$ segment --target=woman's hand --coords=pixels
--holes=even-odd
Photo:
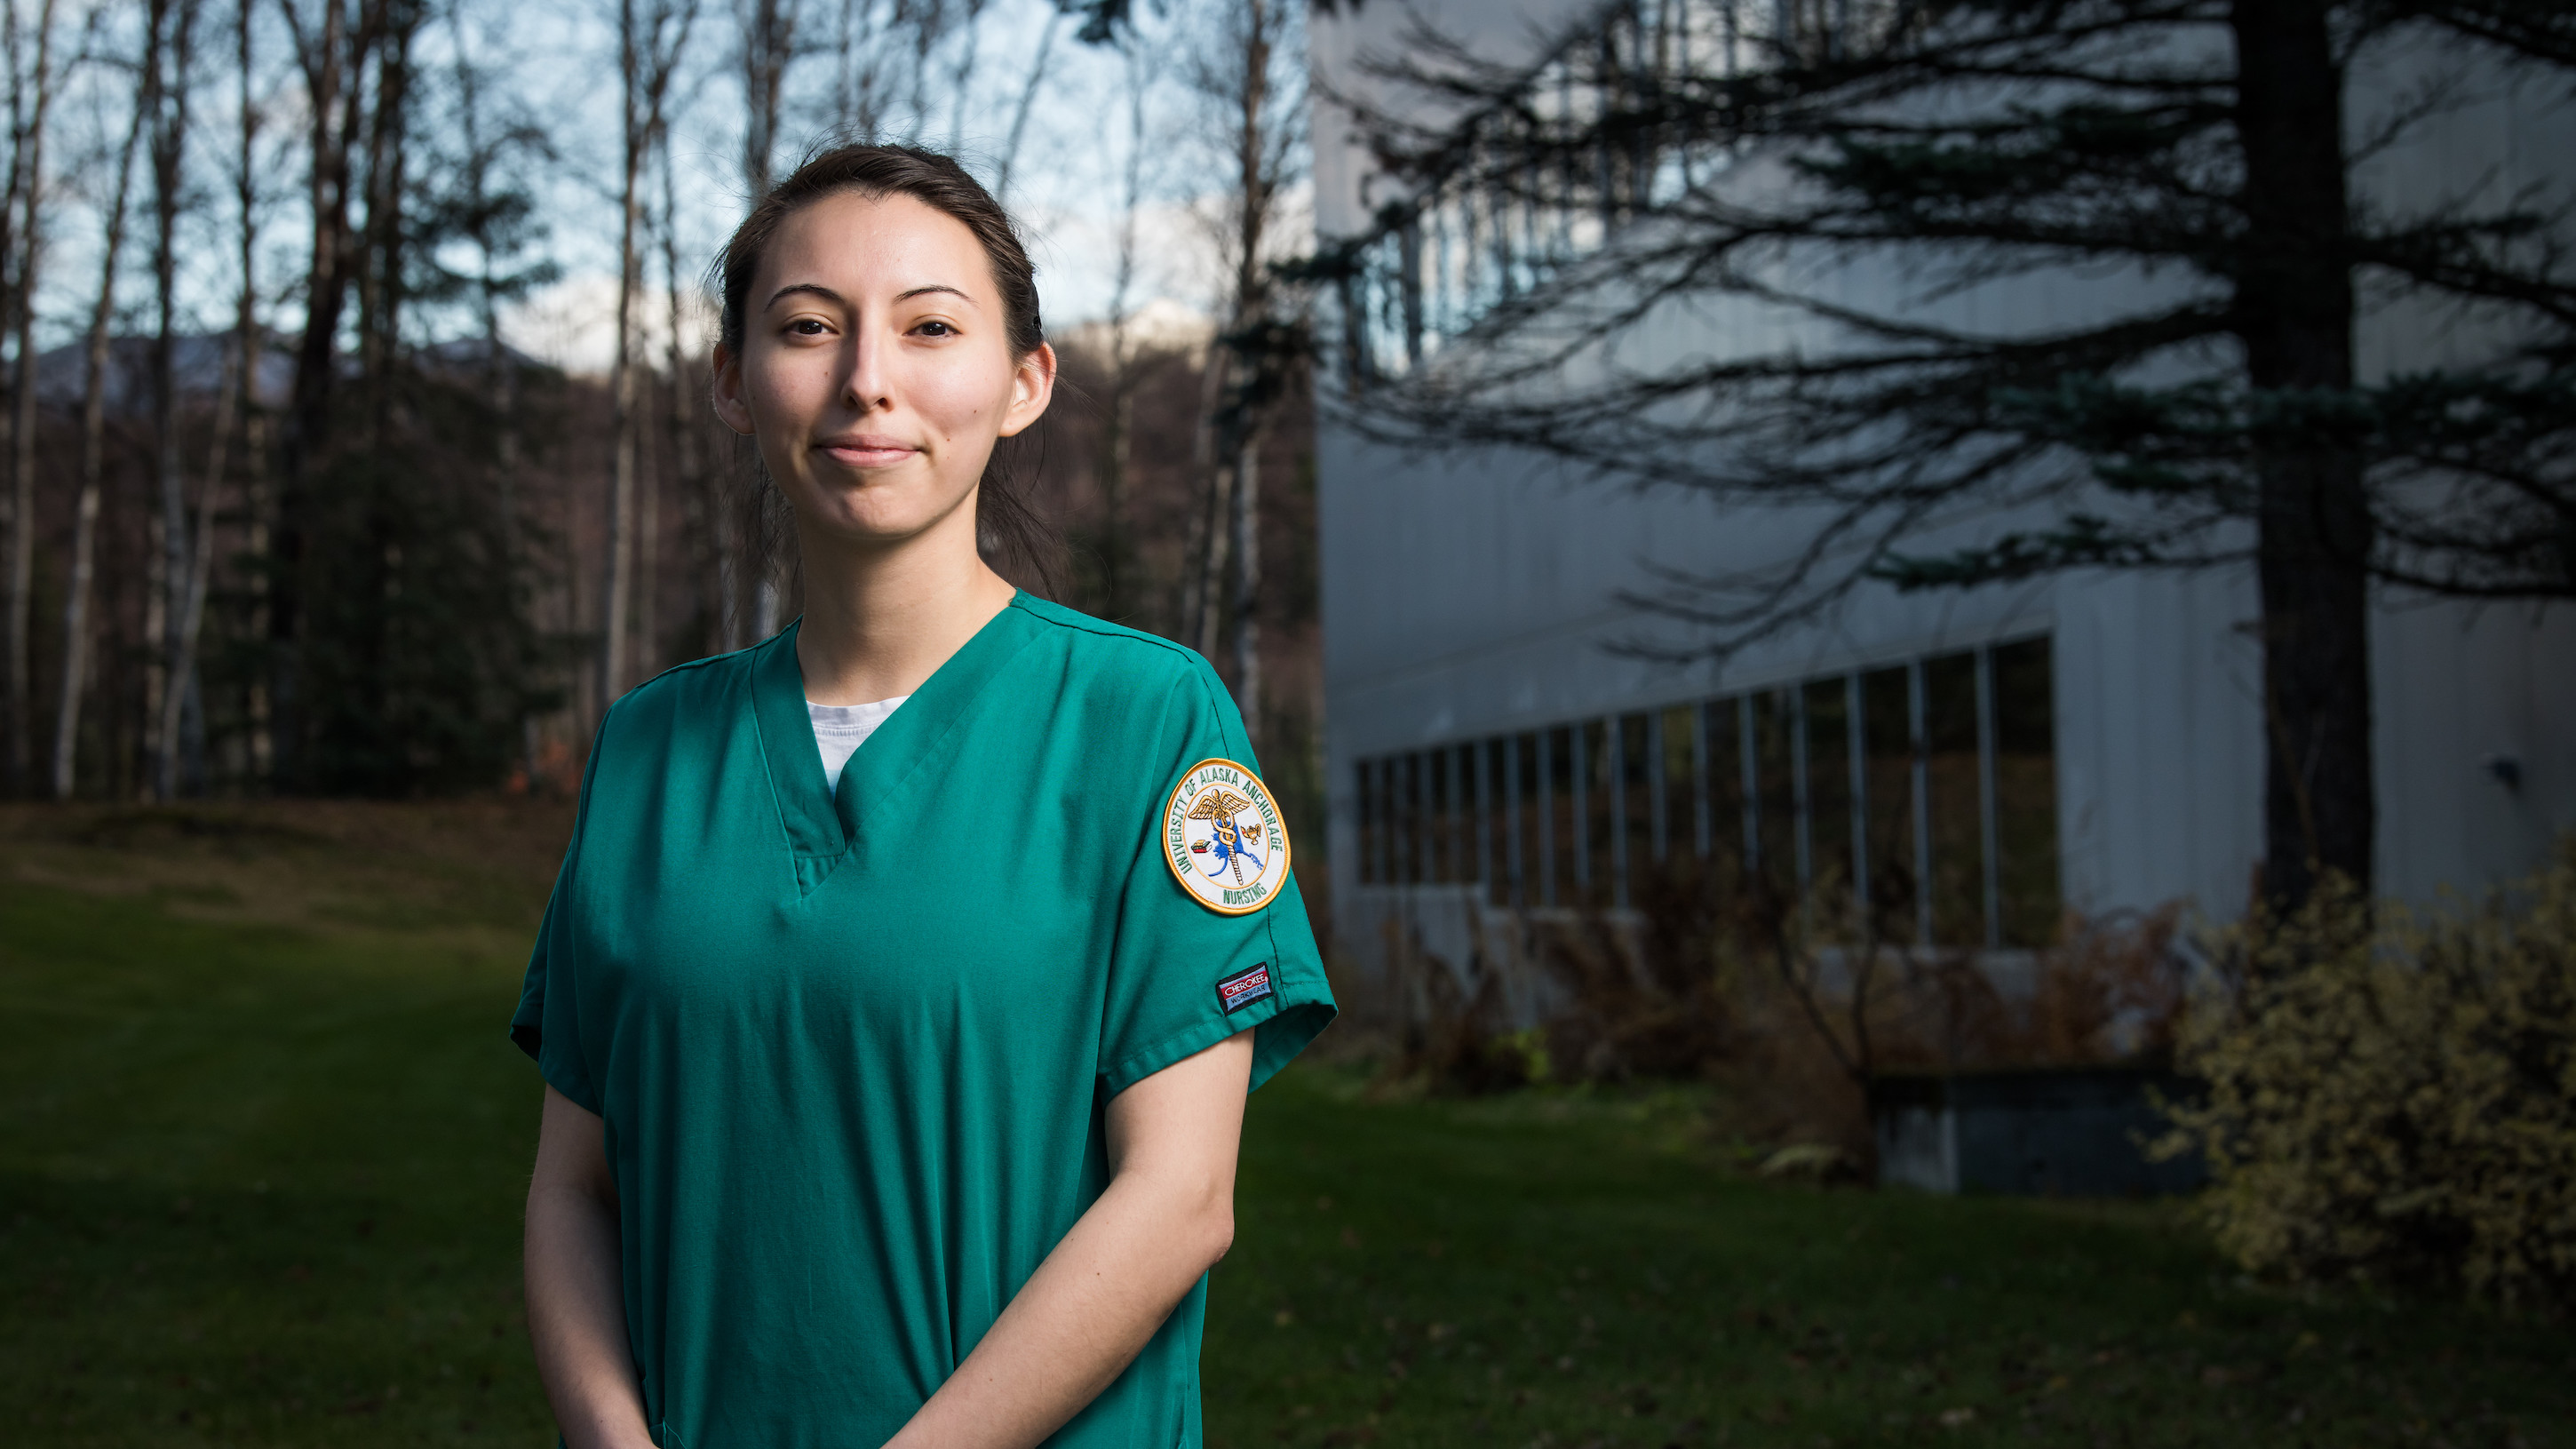
[[[950,1379],[888,1445],[886,1449],[1030,1449],[1109,1387],[1231,1242],[1233,1184],[1252,1059],[1252,1033],[1247,1030],[1136,1083],[1107,1104],[1105,1128],[1111,1183],[1053,1250]]]
[[[550,1087],[545,1088],[539,1147],[525,1214],[524,1277],[529,1326],[540,1375],[569,1449],[649,1449],[652,1443],[630,1352],[623,1303],[617,1193],[604,1153],[602,1120]]]

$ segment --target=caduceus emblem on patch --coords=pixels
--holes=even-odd
[[[1288,878],[1290,843],[1274,799],[1251,769],[1228,759],[1208,758],[1189,768],[1167,802],[1162,841],[1165,858],[1176,879],[1204,906],[1224,914],[1244,914],[1265,907]]]

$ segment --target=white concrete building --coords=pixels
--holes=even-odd
[[[1741,652],[1719,669],[1678,669],[1621,655],[1615,645],[1672,628],[1618,603],[1660,564],[1698,571],[1766,562],[1799,538],[1790,519],[1723,515],[1698,497],[1620,492],[1506,450],[1418,458],[1375,445],[1327,421],[1318,444],[1331,865],[1342,942],[1372,960],[1393,915],[1446,956],[1469,952],[1467,907],[1627,906],[1654,861],[1706,857],[1738,869],[1749,855],[1807,881],[1858,875],[1910,893],[1922,936],[1935,943],[2006,948],[2042,944],[2069,910],[2090,915],[2184,899],[2218,920],[2243,908],[2261,852],[2263,728],[2251,569],[2188,573],[2075,572],[2019,586],[1909,595],[1866,589],[1830,620]],[[2456,604],[2387,594],[2373,617],[2380,891],[2420,899],[2529,871],[2576,821],[2576,608]],[[1393,193],[1328,97],[1373,89],[1358,59],[1399,46],[1415,14],[1497,56],[1532,59],[1586,2],[1374,4],[1313,20],[1317,229],[1326,240],[1364,234]],[[2502,177],[2567,185],[2576,114],[2505,93],[2460,113],[2423,144],[2377,162],[2366,184],[2403,190],[2483,165]],[[1950,305],[2038,323],[2086,309],[2123,279],[2072,278],[1961,299]],[[2364,367],[2382,369],[2477,341],[2426,317],[2380,312],[2364,324]],[[1730,327],[1767,341],[1782,322],[1747,311],[1669,322],[1668,356],[1725,347]],[[2000,515],[1950,520],[1950,538],[1979,539],[2014,520]],[[1847,285],[1891,297],[1899,280],[1860,275]]]

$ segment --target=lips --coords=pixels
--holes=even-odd
[[[902,462],[918,453],[918,448],[899,439],[883,435],[859,434],[826,440],[815,445],[817,449],[844,466],[863,468],[886,466]]]

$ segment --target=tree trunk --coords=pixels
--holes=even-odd
[[[702,525],[691,529],[690,544],[701,584],[710,591],[704,598],[708,629],[700,641],[710,654],[737,649],[741,614],[731,508],[702,472],[699,446],[705,396],[694,384],[696,375],[687,338],[688,294],[676,242],[676,181],[667,130],[657,140],[662,196],[658,231],[669,320],[666,355],[669,476],[676,495],[683,500],[683,513]]]
[[[637,237],[640,169],[646,134],[642,120],[644,48],[639,38],[635,0],[621,0],[619,14],[623,128],[620,203],[620,272],[610,387],[613,407],[612,468],[609,490],[598,703],[603,714],[625,688],[628,623],[632,577],[636,458],[634,427],[633,317],[638,265]]]
[[[362,87],[348,83],[362,65],[372,25],[362,23],[358,36],[349,35],[340,0],[324,0],[319,34],[307,35],[298,23],[295,34],[307,92],[311,231],[304,328],[283,432],[267,574],[269,665],[268,706],[272,780],[282,790],[308,789],[313,782],[304,739],[306,720],[299,687],[300,650],[305,626],[302,575],[313,472],[329,442],[335,396],[337,335],[349,281],[351,244],[348,198],[350,141],[356,133]],[[296,13],[290,5],[281,7],[292,24]]]
[[[105,386],[118,260],[123,238],[133,157],[150,103],[149,90],[158,66],[160,12],[156,4],[150,19],[140,94],[118,157],[112,199],[102,241],[101,281],[86,338],[82,430],[83,447],[71,570],[66,586],[63,659],[51,771],[52,794],[58,799],[70,799],[74,790],[78,731],[88,663],[91,601],[103,477]]]
[[[29,98],[24,35],[21,29],[19,8],[14,3],[0,19],[0,49],[5,49],[9,75],[10,156],[5,186],[0,186],[0,336],[11,334],[11,322],[21,307],[30,304],[23,277],[19,275],[18,227],[22,190],[28,183],[27,164],[32,141],[26,114]],[[4,525],[8,552],[14,556],[16,538],[33,533],[32,509],[21,510],[16,488],[0,489],[0,525]],[[0,405],[0,459],[14,457],[16,409]],[[13,771],[10,783],[13,788],[19,783]]]
[[[1224,456],[1219,440],[1220,412],[1227,393],[1226,375],[1233,359],[1222,343],[1211,343],[1203,353],[1201,404],[1193,452],[1203,482],[1198,511],[1192,521],[1188,576],[1184,603],[1185,641],[1213,663],[1216,656],[1221,596],[1228,544],[1225,505],[1232,489],[1221,464]]]
[[[148,788],[153,798],[168,801],[177,792],[177,727],[189,659],[181,643],[182,624],[194,586],[191,563],[199,550],[191,542],[178,424],[173,351],[175,318],[176,225],[181,207],[197,0],[170,0],[174,8],[166,78],[155,79],[156,113],[150,118],[155,230],[153,260],[157,323],[151,360],[155,467],[161,512],[163,594],[156,642],[161,652],[158,688],[150,692],[156,713],[147,732],[151,755]]]
[[[784,81],[793,55],[801,0],[753,0],[743,46],[746,92],[751,102],[747,119],[744,156],[745,189],[755,205],[769,190]],[[765,527],[744,541],[744,553],[755,565],[748,570],[751,597],[752,631],[755,639],[771,638],[782,626],[777,560],[771,557]],[[917,22],[921,34],[929,34],[936,21],[927,18]],[[919,112],[916,69],[916,117]]]
[[[1064,15],[1060,9],[1050,12],[1026,80],[1015,105],[994,188],[994,199],[1008,205],[1012,176],[1023,141],[1026,125],[1047,70],[1053,44]]]
[[[2268,440],[2257,434],[2255,464],[2259,491],[2258,558],[2267,736],[2262,894],[2275,910],[2296,907],[2332,872],[2371,890],[2375,825],[2366,562],[2373,540],[2358,454],[2299,434]],[[2238,60],[2238,122],[2246,165],[2244,263],[2235,303],[2250,383],[2258,394],[2341,390],[2353,384],[2354,294],[2347,241],[2348,207],[2342,146],[2341,84],[2324,0],[2239,0],[2232,17]]]
[[[237,345],[244,454],[244,552],[252,559],[267,559],[270,538],[267,434],[257,395],[258,363],[266,350],[256,324],[255,256],[259,196],[254,165],[256,140],[264,118],[253,96],[253,13],[247,5],[237,8],[236,44],[239,165],[234,185],[242,224],[238,239],[241,288],[237,301]],[[246,772],[255,780],[271,779],[272,744],[268,680],[261,671],[253,671],[246,690]],[[268,639],[268,569],[249,569],[249,638]]]
[[[42,200],[45,183],[43,147],[55,79],[50,49],[56,0],[45,0],[38,14],[34,101],[27,119],[26,172],[15,200],[20,208],[18,239],[21,250],[12,316],[17,352],[10,462],[13,527],[9,549],[7,629],[8,633],[9,782],[13,793],[24,793],[32,785],[33,731],[32,631],[35,444],[37,413],[37,363],[33,340],[34,299],[43,252]]]
[[[1232,647],[1236,671],[1235,701],[1249,737],[1257,748],[1261,738],[1261,679],[1257,605],[1260,586],[1259,467],[1261,431],[1249,428],[1239,448],[1234,471],[1235,592]]]
[[[743,36],[742,55],[748,107],[744,148],[744,173],[748,195],[754,204],[769,190],[785,79],[794,55],[800,8],[799,0],[752,0]]]
[[[1110,380],[1102,468],[1102,523],[1103,608],[1113,620],[1127,614],[1120,592],[1126,542],[1123,510],[1132,463],[1137,352],[1129,336],[1131,300],[1139,258],[1138,223],[1142,197],[1147,82],[1140,43],[1130,34],[1121,43],[1124,78],[1128,93],[1128,151],[1123,176],[1114,286],[1109,310]]]

